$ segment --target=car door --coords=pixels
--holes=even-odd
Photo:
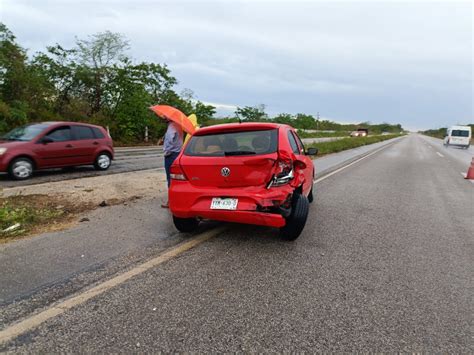
[[[35,152],[38,162],[39,168],[64,166],[73,165],[75,164],[77,157],[77,153],[74,148],[71,130],[71,126],[64,126],[54,127],[41,138],[38,141],[35,146]]]
[[[289,135],[290,144],[296,156],[306,164],[306,168],[304,170],[305,180],[304,189],[305,193],[309,193],[310,189],[312,188],[313,178],[313,163],[309,156],[305,155],[305,148],[301,140],[295,131],[289,129],[288,134],[293,137],[294,143],[293,142]]]
[[[95,135],[91,127],[83,125],[72,125],[72,131],[74,139],[74,144],[77,150],[78,154],[78,159],[80,164],[91,164],[94,162],[95,156],[96,151],[100,143],[98,139],[96,139]]]

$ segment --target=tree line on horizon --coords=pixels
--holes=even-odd
[[[31,122],[60,120],[85,122],[109,127],[112,136],[117,140],[124,143],[142,142],[146,126],[151,140],[157,139],[163,135],[166,126],[147,108],[152,105],[163,104],[174,106],[186,114],[196,113],[200,126],[230,122],[247,121],[266,121],[289,124],[296,128],[322,130],[350,131],[360,127],[368,128],[375,132],[399,132],[404,129],[398,124],[394,125],[386,123],[372,126],[369,122],[351,125],[340,124],[327,120],[316,120],[314,116],[301,113],[294,115],[284,113],[271,117],[265,114],[265,105],[238,107],[233,117],[223,118],[216,118],[216,108],[197,100],[191,90],[187,89],[178,94],[175,88],[178,82],[166,65],[149,62],[137,62],[127,54],[130,47],[129,41],[121,34],[107,31],[89,36],[85,39],[77,39],[73,48],[66,48],[57,43],[29,57],[26,50],[17,43],[14,35],[4,24],[0,22],[0,133]]]

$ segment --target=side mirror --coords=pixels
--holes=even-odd
[[[318,151],[318,148],[308,148],[306,152],[306,155],[317,155]]]
[[[43,137],[40,141],[40,143],[44,144],[53,143],[54,141],[54,140],[48,137]]]

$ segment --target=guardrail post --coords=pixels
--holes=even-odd
[[[148,130],[148,126],[146,126],[145,129],[145,142],[148,142],[149,137],[147,136],[149,135]]]

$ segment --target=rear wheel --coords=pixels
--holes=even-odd
[[[309,203],[308,199],[303,195],[299,194],[295,194],[293,198],[292,205],[292,210],[290,216],[286,220],[286,225],[280,229],[280,235],[283,239],[287,240],[292,241],[296,240],[300,235],[304,228],[307,218],[309,210]]]
[[[193,231],[198,227],[199,223],[199,221],[195,218],[181,218],[174,216],[173,217],[173,221],[176,228],[181,232],[183,232],[188,233]]]
[[[33,161],[25,157],[22,157],[15,159],[11,162],[8,170],[10,177],[16,180],[25,180],[29,178],[33,175],[34,167]]]
[[[94,164],[95,169],[98,170],[106,170],[110,167],[111,163],[111,158],[109,153],[103,152],[96,157]]]

